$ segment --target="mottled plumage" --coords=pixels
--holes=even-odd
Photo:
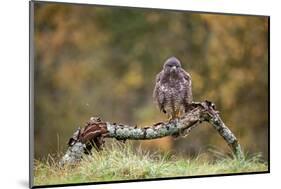
[[[165,61],[163,68],[161,72],[157,74],[156,78],[156,82],[153,94],[154,101],[158,104],[159,109],[164,113],[166,113],[173,119],[179,116],[180,112],[188,111],[190,104],[192,101],[192,96],[191,77],[185,70],[181,68],[181,64],[179,60],[175,57],[171,57]]]

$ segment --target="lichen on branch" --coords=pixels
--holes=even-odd
[[[211,102],[206,101],[202,102],[193,102],[190,110],[181,117],[167,122],[159,122],[150,126],[140,127],[102,121],[99,117],[93,117],[87,122],[85,127],[77,130],[69,140],[68,144],[69,146],[67,151],[60,163],[62,164],[78,162],[83,156],[83,154],[90,154],[93,146],[97,151],[101,150],[104,143],[104,138],[114,138],[118,140],[147,140],[160,138],[168,136],[181,136],[186,135],[203,121],[208,122],[216,129],[230,147],[237,158],[243,158],[244,156],[239,143],[237,139],[227,126],[224,123],[220,117],[219,112],[215,109],[215,105]]]

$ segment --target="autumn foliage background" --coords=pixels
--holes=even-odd
[[[156,74],[161,70],[164,60],[171,56],[177,56],[181,61],[183,67],[192,75],[194,101],[202,101],[206,99],[214,102],[221,113],[221,117],[238,138],[245,151],[251,153],[262,152],[262,156],[266,161],[268,152],[268,129],[269,125],[268,108],[268,18],[260,16],[246,16],[182,12],[163,10],[92,6],[57,4],[43,4],[35,1],[35,61],[34,65],[35,143],[35,158],[43,158],[50,154],[65,150],[68,139],[79,126],[83,127],[85,122],[92,116],[100,116],[103,120],[141,126],[148,125],[166,119],[159,111],[153,103],[152,94]],[[186,156],[196,155],[214,147],[223,152],[230,151],[227,146],[213,128],[205,125],[194,130],[188,137],[175,140],[169,137],[158,140],[135,142],[137,144],[141,143],[142,147],[151,150],[168,151],[175,154]]]

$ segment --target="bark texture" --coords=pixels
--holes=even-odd
[[[77,130],[69,140],[68,144],[69,146],[67,151],[60,162],[61,166],[67,163],[73,164],[81,160],[84,154],[90,154],[93,146],[97,151],[101,150],[104,143],[104,138],[115,138],[118,140],[147,140],[165,137],[166,136],[185,136],[194,128],[204,121],[209,122],[218,132],[228,144],[236,157],[240,159],[244,157],[244,156],[239,143],[237,139],[227,126],[224,123],[220,117],[218,111],[216,111],[215,106],[212,102],[205,101],[200,103],[196,102],[192,102],[192,106],[188,112],[180,118],[172,120],[168,122],[162,122],[156,123],[151,126],[140,128],[136,126],[132,126],[114,123],[106,122],[97,117],[93,117],[87,122],[85,127]]]

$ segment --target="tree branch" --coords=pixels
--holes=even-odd
[[[204,121],[209,122],[214,127],[227,143],[233,151],[235,156],[240,159],[244,157],[244,156],[239,143],[237,139],[234,135],[223,122],[219,116],[219,112],[215,110],[215,105],[211,102],[205,101],[200,103],[194,102],[192,103],[192,107],[183,117],[167,122],[162,122],[156,123],[151,126],[140,128],[133,126],[107,122],[102,121],[100,118],[92,117],[87,123],[85,127],[76,131],[70,139],[68,143],[69,147],[66,153],[60,162],[61,166],[67,163],[71,164],[80,161],[84,153],[89,155],[93,146],[97,151],[101,150],[104,143],[104,138],[115,138],[118,140],[147,140],[165,137],[168,136],[179,136],[186,135],[194,128]]]

